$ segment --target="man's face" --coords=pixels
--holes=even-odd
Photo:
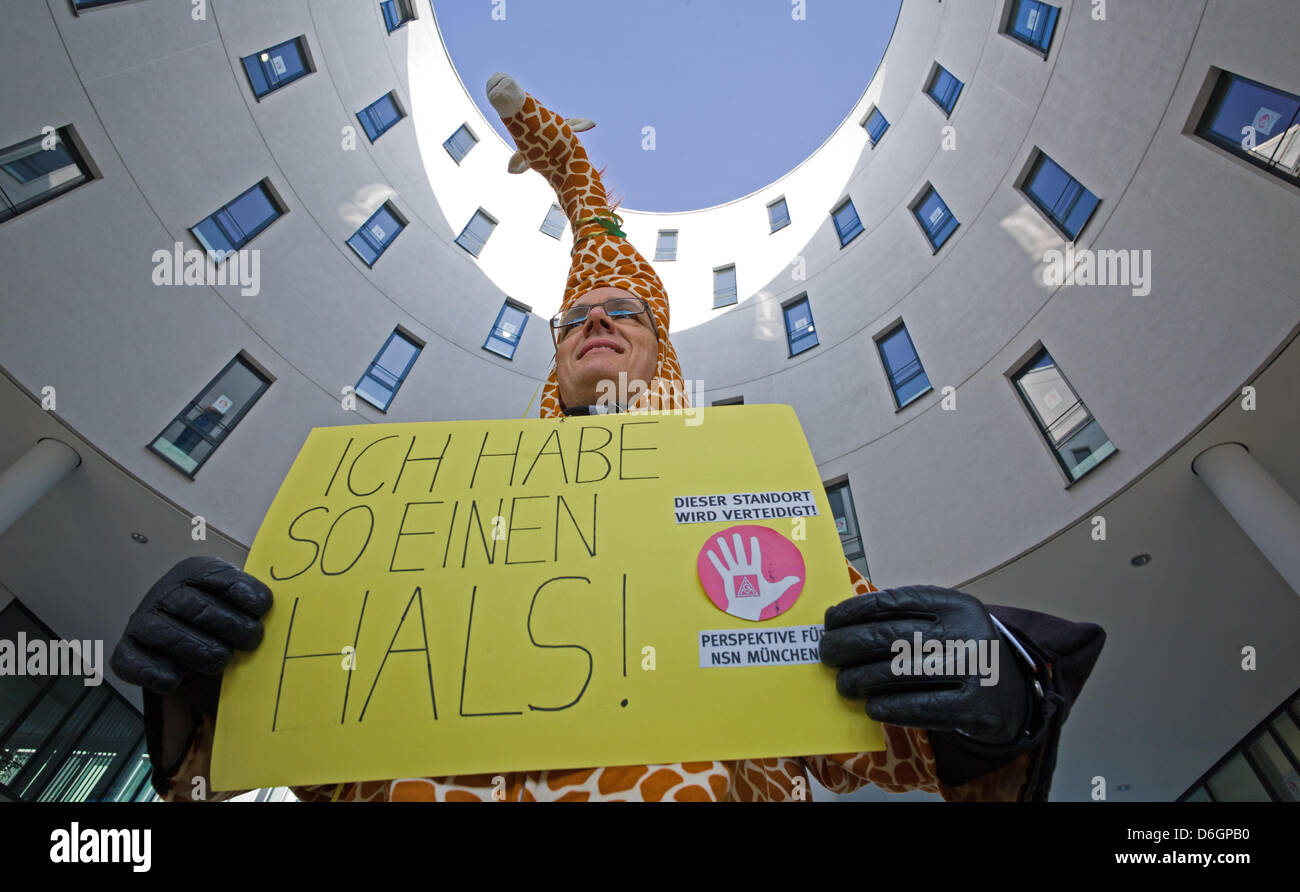
[[[592,306],[584,323],[557,331],[556,369],[561,400],[568,407],[596,404],[600,382],[609,380],[616,389],[620,372],[626,373],[628,380],[649,383],[657,371],[658,342],[653,320],[648,312],[632,316],[611,318],[605,314],[603,307],[594,306],[615,297],[634,295],[623,289],[605,286],[584,294],[574,304]]]

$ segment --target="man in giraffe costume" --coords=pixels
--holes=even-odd
[[[303,800],[475,801],[611,800],[756,801],[807,799],[809,775],[833,792],[847,793],[871,782],[890,792],[929,791],[951,801],[1046,799],[1063,722],[1096,660],[1105,637],[1101,628],[1015,608],[987,607],[967,594],[930,586],[913,586],[879,591],[848,564],[846,601],[827,610],[822,661],[838,668],[837,687],[843,696],[867,701],[866,713],[883,724],[887,748],[873,752],[328,784],[293,788]],[[542,418],[612,411],[687,408],[685,388],[669,334],[669,302],[659,277],[619,229],[621,221],[609,206],[603,184],[575,133],[596,126],[587,119],[565,119],[540,104],[507,75],[497,73],[488,81],[487,94],[518,147],[508,166],[513,174],[535,169],[553,186],[574,233],[573,257],[560,312],[555,318],[556,360],[543,389]],[[259,619],[271,606],[271,592],[261,581],[214,557],[183,560],[153,586],[129,623],[111,663],[120,678],[142,686],[154,786],[166,800],[192,799],[208,774],[221,671],[237,650],[252,650],[262,641]],[[975,676],[927,677],[908,687],[890,672],[891,641],[910,638],[918,630],[928,638],[989,640],[999,650],[999,683],[983,687]],[[612,404],[593,396],[621,373],[634,384]],[[239,792],[205,793],[211,799],[231,798]]]

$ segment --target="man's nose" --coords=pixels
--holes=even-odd
[[[613,330],[612,320],[606,313],[602,305],[594,305],[589,308],[586,322],[584,325],[584,331],[591,331],[598,323],[607,329]]]

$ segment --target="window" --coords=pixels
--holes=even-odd
[[[497,221],[481,210],[476,211],[474,216],[456,240],[457,244],[477,257],[495,228]]]
[[[395,329],[356,386],[355,393],[382,411],[386,411],[424,346],[405,334],[399,329]]]
[[[736,268],[734,264],[714,270],[714,309],[737,303]]]
[[[372,143],[393,126],[405,116],[397,102],[395,93],[390,92],[362,110],[357,116],[369,139]]]
[[[155,798],[150,782],[151,768],[147,755],[143,717],[109,684],[87,685],[85,675],[0,673],[0,796],[19,801],[149,801]],[[41,640],[52,659],[57,636],[16,599],[0,611],[0,640],[16,642],[21,633],[30,644]]]
[[[1070,481],[1076,481],[1115,451],[1115,447],[1068,383],[1045,348],[1041,348],[1013,378],[1016,387]]]
[[[149,446],[152,451],[192,478],[270,385],[270,381],[241,355],[231,361],[175,418]]]
[[[119,2],[123,0],[73,0],[74,11],[80,11]]]
[[[891,386],[897,408],[901,409],[931,390],[931,386],[905,325],[901,322],[876,339],[879,353]]]
[[[873,146],[877,145],[889,126],[889,123],[883,115],[878,109],[873,107],[871,111],[863,121],[862,125],[866,130]]]
[[[1008,0],[1009,10],[1005,32],[1046,57],[1050,48],[1060,9],[1038,0]]]
[[[944,68],[936,63],[935,67],[927,83],[925,91],[944,111],[946,115],[951,115],[964,84]]]
[[[783,197],[767,206],[769,216],[770,232],[775,232],[789,225],[790,221],[786,199]]]
[[[406,221],[398,214],[391,202],[385,202],[355,234],[348,239],[348,243],[368,267],[372,267],[378,259],[406,225]]]
[[[842,247],[848,244],[854,238],[863,231],[863,229],[851,199],[846,199],[832,214]]]
[[[529,307],[507,299],[499,313],[483,347],[507,359],[512,359],[531,311]]]
[[[465,125],[461,125],[452,136],[444,142],[444,147],[458,165],[478,141],[474,133]]]
[[[932,186],[927,184],[919,200],[912,205],[913,213],[929,240],[935,253],[939,250],[960,224]]]
[[[558,204],[552,204],[541,227],[541,231],[559,240],[563,233],[567,218],[564,212]]]
[[[1300,802],[1300,692],[1296,692],[1253,729],[1176,801],[1261,801]]]
[[[93,179],[91,170],[74,144],[70,127],[62,127],[48,135],[37,136],[0,151],[0,221],[4,221],[44,203]]]
[[[846,558],[854,565],[865,578],[870,578],[861,535],[857,520],[849,483],[845,481],[825,486],[831,510]]]
[[[245,57],[242,61],[254,92],[259,99],[309,74],[312,69],[304,35],[291,40]]]
[[[1300,185],[1300,96],[1223,71],[1216,82],[1208,105],[1195,130],[1197,136],[1294,185]]]
[[[655,261],[675,261],[676,257],[678,237],[678,231],[674,230],[670,231],[660,230],[658,235]]]
[[[390,34],[399,29],[406,23],[415,19],[414,11],[409,0],[384,0],[380,4],[387,30]]]
[[[1024,182],[1023,190],[1030,199],[1070,241],[1077,239],[1099,203],[1099,199],[1084,187],[1044,153],[1039,151]]]
[[[711,405],[714,407],[736,405],[743,405],[745,404],[743,395],[712,401]]]
[[[269,187],[269,181],[263,180],[194,226],[191,231],[212,256],[219,260],[228,252],[241,248],[284,213]]]
[[[783,305],[784,316],[790,353],[791,357],[818,345],[818,341],[807,296],[803,295]]]

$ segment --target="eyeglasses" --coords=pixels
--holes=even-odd
[[[638,297],[614,297],[602,303],[586,305],[574,305],[551,319],[551,327],[557,343],[562,340],[573,330],[587,321],[590,309],[600,306],[607,317],[614,318],[625,318],[643,313],[647,313],[647,322],[655,331],[657,340],[658,332],[649,314],[650,308],[646,301]]]

